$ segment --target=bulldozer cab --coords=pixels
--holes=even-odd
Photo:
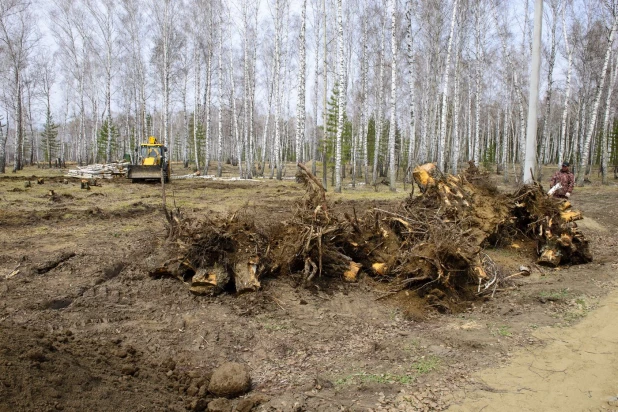
[[[162,150],[162,146],[155,146],[143,145],[140,149],[140,156],[142,165],[159,165],[161,161],[163,155]]]
[[[152,166],[161,165],[165,157],[166,147],[159,143],[156,138],[151,136],[148,140],[148,143],[144,143],[140,145],[138,156],[139,161],[138,164],[146,166]]]

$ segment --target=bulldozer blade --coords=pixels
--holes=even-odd
[[[127,178],[135,180],[160,179],[161,179],[161,168],[158,166],[151,166],[131,165],[127,172]]]

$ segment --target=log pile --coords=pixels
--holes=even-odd
[[[174,276],[186,283],[192,292],[198,294],[213,294],[225,291],[240,293],[259,289],[262,276],[290,276],[302,286],[335,278],[350,282],[356,281],[364,274],[391,285],[390,291],[410,289],[425,297],[438,309],[449,310],[446,297],[463,297],[495,292],[497,285],[507,278],[483,250],[488,246],[524,235],[538,242],[539,263],[551,265],[587,263],[592,259],[587,241],[574,223],[582,214],[572,210],[570,204],[549,198],[538,184],[524,186],[512,194],[501,194],[485,174],[472,167],[459,176],[442,174],[432,163],[420,166],[413,171],[414,180],[422,193],[419,197],[412,193],[403,203],[387,208],[373,208],[360,214],[354,209],[342,211],[329,202],[321,183],[300,163],[296,180],[305,186],[305,196],[296,203],[293,219],[282,222],[261,222],[244,210],[219,219],[210,218],[199,221],[185,219],[178,210],[170,216],[168,242],[150,263],[151,276]]]
[[[70,169],[67,173],[66,177],[75,177],[85,179],[102,179],[100,178],[110,179],[116,176],[125,176],[129,162],[115,162],[108,164],[95,164],[84,166],[77,166],[77,169]]]

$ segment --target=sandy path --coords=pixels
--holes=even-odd
[[[618,411],[618,291],[614,291],[600,301],[600,306],[574,327],[566,329],[548,327],[538,331],[535,335],[546,343],[545,347],[521,351],[515,354],[511,363],[503,368],[491,369],[477,373],[474,378],[479,385],[461,396],[462,402],[451,407],[450,411]]]

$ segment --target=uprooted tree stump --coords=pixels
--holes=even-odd
[[[462,297],[472,292],[476,294],[495,293],[497,286],[507,278],[483,250],[487,246],[523,235],[538,242],[539,263],[551,265],[587,263],[592,259],[586,239],[574,223],[582,214],[571,209],[570,204],[550,198],[538,184],[523,186],[513,194],[501,194],[486,173],[482,173],[473,165],[458,177],[442,173],[433,163],[416,167],[413,172],[414,181],[422,191],[420,196],[410,195],[403,203],[387,208],[372,208],[359,215],[354,208],[344,213],[337,213],[327,199],[325,191],[318,179],[300,163],[296,178],[306,189],[304,196],[292,206],[296,210],[292,219],[282,222],[259,222],[244,209],[230,215],[218,218],[211,217],[198,221],[184,218],[178,209],[168,221],[169,236],[166,243],[149,263],[152,276],[174,276],[186,283],[194,294],[214,294],[226,291],[240,293],[260,289],[262,276],[293,276],[300,285],[309,285],[319,279],[335,278],[350,282],[357,281],[362,274],[392,285],[391,291],[410,289],[432,301],[431,305],[448,310],[448,305],[440,302],[448,296]]]

